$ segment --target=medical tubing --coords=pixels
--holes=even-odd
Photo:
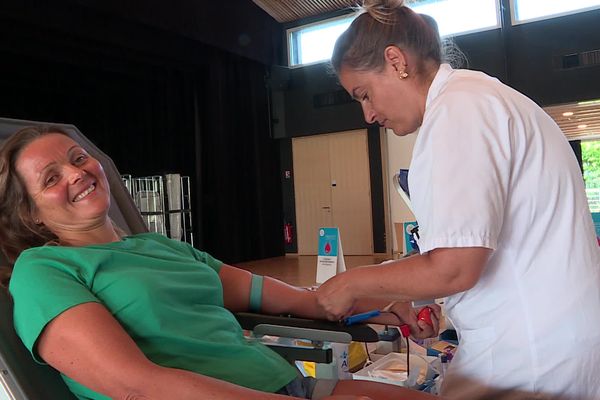
[[[390,307],[395,303],[391,303],[384,312],[390,313],[394,315],[399,321],[401,325],[399,327],[403,337],[405,337],[406,341],[407,354],[406,358],[407,370],[407,380],[410,375],[410,349],[409,345],[410,341],[409,339],[410,335],[410,325],[403,323],[403,319],[396,313]]]
[[[405,336],[406,340],[407,350],[406,362],[407,364],[407,379],[409,378],[410,374],[410,358],[409,341],[409,337],[407,336]]]
[[[360,322],[373,318],[380,315],[381,312],[378,310],[373,310],[366,312],[362,313],[353,315],[345,318],[342,321],[344,325],[349,326],[354,324]]]
[[[263,279],[263,276],[259,275],[252,274],[250,290],[249,305],[249,309],[251,312],[260,313],[261,309],[262,301]]]

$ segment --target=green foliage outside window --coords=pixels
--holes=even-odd
[[[592,212],[600,212],[600,141],[582,141],[581,143],[584,177],[589,205]]]

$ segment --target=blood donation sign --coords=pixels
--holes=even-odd
[[[340,235],[338,228],[319,228],[317,268],[317,274],[316,281],[319,285],[338,273],[346,271]]]
[[[595,227],[597,237],[600,238],[600,212],[593,212],[592,215],[593,220]]]
[[[404,254],[406,254],[412,251],[417,249],[415,245],[413,236],[411,232],[417,225],[417,224],[416,220],[412,222],[405,222],[403,223],[404,239]]]

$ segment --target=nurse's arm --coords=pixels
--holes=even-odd
[[[93,390],[115,399],[181,399],[223,399],[290,399],[287,397],[256,391],[242,387],[223,381],[184,370],[162,367],[150,361],[105,307],[98,303],[91,302],[78,305],[67,310],[56,317],[46,326],[37,342],[37,353],[51,366],[78,382]]]
[[[478,282],[488,260],[492,254],[492,250],[484,247],[466,247],[464,248],[438,248],[427,253],[406,258],[383,264],[356,268],[344,273],[340,283],[343,287],[336,289],[352,293],[353,298],[369,297],[373,296],[406,300],[439,298],[465,291],[473,287]]]
[[[327,319],[327,315],[318,304],[316,292],[293,286],[271,277],[264,276],[260,313],[275,315],[288,314],[309,319]],[[219,273],[224,289],[224,306],[233,312],[248,311],[251,280],[251,272],[225,264],[223,264]],[[398,304],[396,311],[406,319],[400,322],[395,316],[387,313],[369,320],[368,322],[395,325],[405,322],[416,323],[416,312],[408,305]],[[355,304],[354,313],[360,313],[375,310],[380,310],[390,303],[390,300],[373,298],[362,298]]]

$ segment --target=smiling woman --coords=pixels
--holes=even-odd
[[[81,230],[93,236],[109,234],[114,241],[119,240],[110,222],[106,217],[110,206],[110,197],[107,180],[101,165],[71,138],[62,133],[49,132],[23,147],[19,153],[15,171],[21,178],[29,195],[33,200],[32,215],[36,225],[45,227],[56,234],[63,245],[78,245],[94,239],[81,236]]]
[[[50,242],[58,242],[58,237],[54,228],[68,232],[75,221],[81,225],[80,217],[85,217],[88,222],[96,215],[107,210],[110,203],[106,178],[99,162],[91,157],[59,127],[28,127],[16,133],[4,143],[0,157],[0,223],[4,226],[12,226],[12,230],[0,230],[1,247],[11,262],[26,248],[40,246]],[[78,211],[76,220],[65,211],[76,206]],[[79,201],[88,197],[96,201]],[[75,182],[75,185],[67,185],[66,182]],[[67,237],[60,240],[68,241]]]
[[[186,243],[153,233],[123,236],[109,218],[110,190],[105,172],[98,160],[62,131],[52,128],[34,127],[21,130],[5,142],[0,150],[0,246],[13,266],[8,288],[13,299],[14,328],[21,340],[36,361],[48,364],[59,371],[70,390],[80,398],[93,399],[119,398],[240,399],[310,398],[319,396],[359,398],[363,395],[375,399],[425,399],[431,396],[372,382],[321,380],[298,377],[298,371],[285,360],[262,344],[246,340],[232,312],[256,310],[272,314],[291,314],[303,317],[324,319],[327,315],[317,306],[315,292],[293,287],[268,277],[252,276],[249,272],[227,265]],[[420,327],[414,310],[404,303],[393,303],[394,313],[374,323],[408,323],[418,338],[437,334],[437,325]],[[390,302],[364,300],[357,308],[358,312],[381,308]]]

